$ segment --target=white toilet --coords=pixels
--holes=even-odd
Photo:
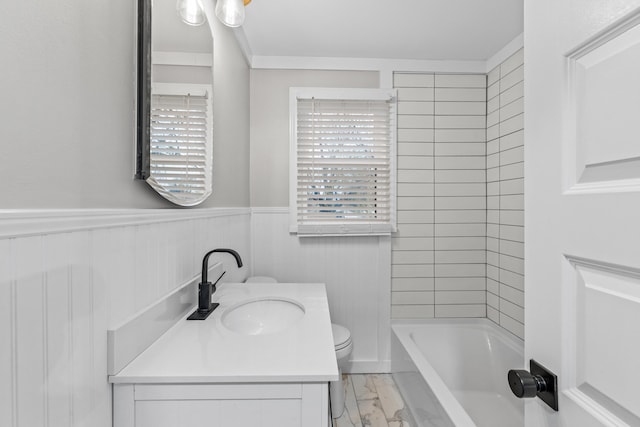
[[[344,364],[348,359],[352,351],[353,346],[350,332],[346,327],[336,324],[332,324],[332,332],[339,371],[339,380],[330,382],[330,398],[332,417],[337,418],[341,416],[344,410],[345,404],[345,397],[344,386],[342,380],[342,368]],[[274,278],[266,276],[252,276],[246,279],[245,283],[278,283]]]

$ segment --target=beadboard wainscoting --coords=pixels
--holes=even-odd
[[[519,337],[524,339],[524,81],[524,50],[520,49],[490,72],[488,76],[487,147],[487,317]]]
[[[354,373],[389,372],[390,310],[390,288],[391,238],[386,236],[347,237],[299,237],[289,232],[289,207],[276,208],[252,208],[252,245],[253,274],[271,276],[282,282],[318,282],[326,284],[332,322],[343,325],[350,330],[354,345],[350,363],[344,371]]]
[[[0,211],[0,379],[0,426],[112,426],[111,388],[107,381],[107,330],[115,327],[177,288],[197,278],[200,274],[202,257],[207,250],[219,247],[236,248],[250,266],[250,212],[248,208],[156,210]],[[226,280],[244,280],[248,267],[238,270],[233,259],[221,255],[218,260],[225,263]]]

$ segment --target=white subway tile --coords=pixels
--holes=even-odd
[[[500,221],[500,212],[499,210],[491,209],[492,210],[487,210],[487,223],[498,224]]]
[[[392,238],[392,250],[434,250],[434,238]]]
[[[397,152],[398,156],[433,156],[434,152],[434,143],[418,142],[398,142],[397,145]]]
[[[524,96],[524,86],[523,82],[521,82],[508,89],[500,94],[500,106],[505,105],[510,103]]]
[[[398,156],[398,163],[397,165],[398,169],[433,169],[434,163],[434,156]]]
[[[515,179],[503,181],[500,182],[500,194],[505,195],[524,194],[524,181],[523,177],[518,179]]]
[[[481,183],[485,182],[486,176],[486,171],[481,169],[479,170],[460,169],[458,170],[435,170],[435,182],[442,183]]]
[[[439,237],[484,237],[486,234],[486,226],[483,224],[435,224],[435,235]]]
[[[398,102],[411,101],[434,101],[434,88],[397,88],[398,98]]]
[[[521,339],[525,339],[524,332],[524,327],[523,323],[521,323],[508,316],[501,313],[500,316],[500,325]]]
[[[435,304],[484,304],[486,301],[486,291],[482,290],[480,291],[435,291]]]
[[[494,139],[487,142],[487,151],[486,151],[488,155],[491,154],[498,153],[500,150],[500,140],[498,139]]]
[[[493,153],[495,154],[491,154],[487,155],[486,164],[488,169],[491,168],[499,167],[500,165],[500,154],[498,153]]]
[[[524,274],[524,259],[513,256],[508,255],[501,251],[500,258],[500,267],[502,270],[506,270],[520,274]]]
[[[499,96],[500,90],[500,82],[496,82],[488,86],[487,91],[487,99],[491,100],[494,99],[499,99],[498,94]]]
[[[417,182],[415,183],[421,182],[426,183],[434,181],[434,171],[429,169],[419,170],[397,170],[397,181],[400,182]]]
[[[524,49],[520,49],[515,53],[505,60],[500,66],[500,74],[501,78],[503,78],[517,68],[523,64],[524,64]]]
[[[397,110],[398,114],[419,114],[430,115],[434,114],[435,108],[433,101],[403,101],[397,103]]]
[[[435,279],[435,289],[443,291],[455,291],[462,290],[481,291],[485,290],[485,277],[439,277]]]
[[[435,317],[445,318],[450,317],[486,317],[486,304],[466,304],[464,305],[435,305]]]
[[[485,250],[485,239],[481,237],[435,237],[435,250]]]
[[[516,226],[504,225],[500,225],[500,238],[502,239],[515,241],[520,242],[524,242],[524,227]]]
[[[486,268],[485,264],[435,264],[435,277],[485,277],[486,272]]]
[[[516,84],[522,82],[524,79],[524,65],[520,65],[520,66],[514,69],[507,74],[503,76],[500,82],[501,91],[505,91]]]
[[[395,306],[395,305],[391,307],[391,317],[394,319],[411,319],[430,318],[434,317],[434,305],[403,305]]]
[[[435,218],[435,222],[440,224],[449,223],[484,223],[486,220],[486,210],[439,210],[434,212]]]
[[[397,188],[397,195],[401,197],[405,196],[410,197],[415,197],[434,196],[434,184],[430,183],[398,183]]]
[[[504,270],[500,272],[499,281],[502,283],[512,287],[521,291],[524,291],[524,277],[523,275]]]
[[[517,115],[523,114],[524,110],[524,98],[519,98],[514,101],[508,104],[501,106],[499,111],[500,119],[503,121]]]
[[[434,291],[434,278],[392,278],[392,291]]]
[[[441,251],[435,252],[435,262],[440,264],[453,263],[485,263],[487,259],[486,258],[486,251],[482,250],[450,250],[448,251]]]
[[[486,136],[487,134],[484,128],[480,129],[435,129],[435,142],[486,142]]]
[[[499,253],[487,250],[487,264],[494,266],[499,267]]]
[[[434,129],[434,116],[430,115],[397,115],[397,123],[398,129]]]
[[[432,277],[434,276],[434,265],[421,264],[407,265],[402,264],[400,265],[392,265],[391,269],[393,278],[405,277],[409,278]]]
[[[495,96],[493,97],[489,97],[489,99],[487,102],[487,113],[491,113],[498,110],[500,107],[499,100],[500,102],[499,97]]]
[[[398,88],[403,87],[434,87],[434,75],[426,73],[394,73],[394,87]]]
[[[492,321],[497,324],[499,324],[499,311],[494,308],[490,306],[487,306],[487,317]]]
[[[434,251],[409,251],[394,250],[392,253],[392,264],[422,264],[420,263],[433,264],[434,262]]]
[[[500,297],[520,307],[524,307],[524,303],[525,301],[524,296],[524,292],[520,290],[511,287],[500,283]]]
[[[495,281],[499,281],[499,277],[500,273],[498,268],[494,266],[490,265],[487,265],[487,269],[486,273],[488,279],[491,279]]]
[[[524,163],[523,162],[519,163],[516,163],[503,166],[500,167],[500,180],[506,180],[520,178],[524,178]]]
[[[501,209],[508,210],[524,210],[524,195],[504,195],[500,197],[500,203]]]
[[[497,124],[487,128],[486,135],[486,141],[491,141],[496,140],[500,137],[500,133],[499,124]]]
[[[524,161],[524,146],[514,148],[510,149],[500,152],[500,165],[504,166],[505,165],[515,163],[519,163]]]
[[[513,225],[524,226],[524,210],[516,210],[510,211],[504,210],[500,212],[500,223],[507,225]]]
[[[431,129],[397,129],[397,142],[434,142],[434,131]]]
[[[487,209],[490,210],[500,209],[500,197],[498,196],[487,196]]]
[[[393,291],[392,294],[391,301],[392,305],[429,305],[434,304],[434,291]]]
[[[465,88],[486,88],[487,76],[484,74],[477,74],[473,75],[469,74],[435,74],[435,87],[442,87]]]
[[[484,156],[486,149],[486,145],[483,143],[474,142],[470,143],[452,143],[454,142],[442,143],[439,142],[434,144],[435,146],[435,156],[452,156],[461,155]]]
[[[496,253],[499,252],[499,239],[495,238],[487,237],[487,251],[491,251]]]
[[[486,101],[487,92],[485,88],[435,88],[435,98],[436,102],[447,101],[457,101],[455,102],[468,101],[482,102]],[[436,110],[437,112],[437,105]]]
[[[499,238],[499,225],[495,224],[492,224],[488,223],[486,229],[486,235],[489,237],[495,238]]]
[[[467,197],[435,197],[434,205],[435,209],[442,210],[453,210],[470,209],[472,210],[487,209],[486,198],[482,196],[469,196]]]
[[[493,293],[489,292],[488,291],[486,297],[487,301],[487,305],[496,309],[499,309],[499,304],[500,300],[499,296]]]
[[[495,110],[495,111],[488,113],[486,119],[486,126],[489,127],[496,125],[500,123],[500,110]]]
[[[439,129],[485,129],[487,118],[483,115],[472,116],[450,115],[442,115],[438,116],[435,116],[435,127]]]
[[[487,186],[487,195],[491,196],[495,196],[500,195],[500,182],[490,182],[486,184]]]
[[[500,122],[500,135],[501,137],[505,135],[510,134],[523,129],[524,127],[524,114],[520,114],[507,119]]]
[[[400,224],[398,227],[398,231],[395,235],[395,237],[433,237],[434,233],[434,224]]]
[[[486,102],[482,101],[446,102],[441,101],[435,103],[435,115],[484,115],[486,112]]]
[[[435,169],[442,169],[457,170],[464,169],[471,170],[475,169],[484,170],[485,168],[486,161],[484,156],[437,156],[435,159]]]
[[[507,240],[502,240],[500,243],[500,253],[509,255],[523,259],[524,257],[524,243],[520,242],[516,242]]]
[[[497,66],[494,68],[488,73],[487,78],[487,85],[491,85],[496,82],[500,79],[500,66]]]
[[[500,138],[500,150],[506,150],[520,146],[524,145],[524,131],[523,130],[507,135]]]
[[[434,197],[397,197],[397,206],[398,210],[430,210],[434,209]]]
[[[412,224],[425,223],[430,224],[434,222],[435,216],[433,210],[415,210],[411,211],[397,211],[397,220],[398,224]]]
[[[482,183],[435,183],[435,196],[486,196],[486,184]]]
[[[500,312],[508,316],[521,323],[525,322],[524,321],[524,310],[523,308],[512,303],[506,300],[501,298],[500,303]]]
[[[486,284],[486,291],[495,295],[499,295],[500,285],[500,283],[492,279],[487,279]]]

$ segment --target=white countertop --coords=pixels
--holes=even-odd
[[[306,284],[222,283],[213,295],[212,301],[221,304],[205,321],[187,321],[186,316],[117,374],[108,378],[111,383],[236,383],[259,382],[322,382],[338,380],[338,371],[334,348],[328,304],[324,284]],[[305,308],[305,314],[301,319],[284,330],[266,335],[243,335],[227,329],[220,321],[225,311],[239,302],[264,297],[280,297],[297,301]]]

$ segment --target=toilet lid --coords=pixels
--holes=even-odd
[[[340,325],[336,324],[332,324],[332,332],[334,341],[334,345],[336,349],[342,348],[349,344],[351,340],[350,331],[346,328]]]

